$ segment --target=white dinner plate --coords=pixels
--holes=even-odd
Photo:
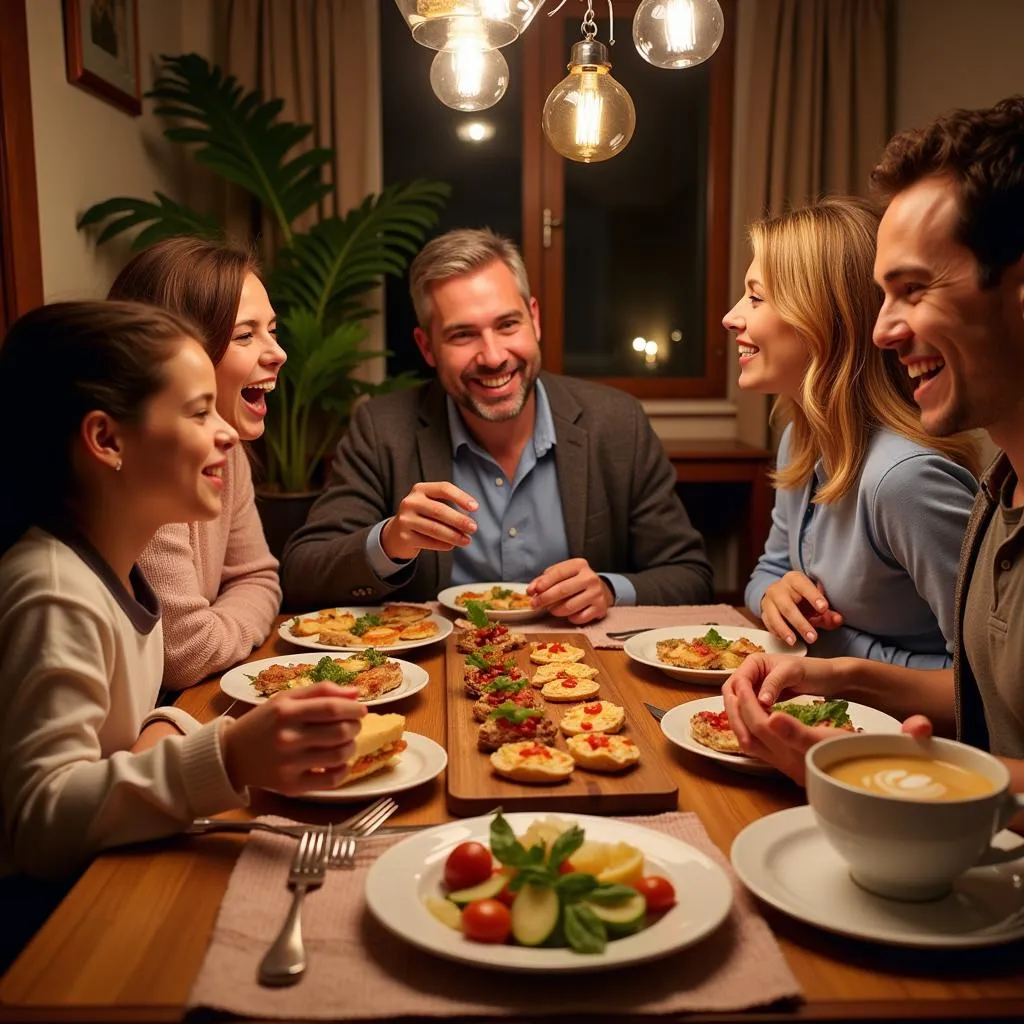
[[[810,807],[806,805],[773,813],[754,821],[738,834],[731,848],[732,865],[744,885],[759,898],[788,915],[837,934],[891,945],[921,948],[961,948],[997,945],[1024,937],[1024,841],[1009,831],[1000,832],[993,842],[1003,849],[1021,848],[1022,860],[971,869],[955,881],[952,892],[942,899],[926,902],[911,902],[888,899],[868,892],[851,881],[847,865],[820,832]]]
[[[220,687],[225,694],[238,701],[256,705],[270,699],[259,694],[249,677],[275,665],[289,666],[299,664],[315,665],[320,658],[310,654],[295,654],[275,657],[241,664],[224,673],[220,681]],[[407,697],[423,689],[429,681],[428,672],[418,665],[398,659],[391,659],[401,666],[404,679],[399,686],[378,698],[362,702],[369,707],[390,703]]]
[[[404,732],[403,737],[408,745],[395,766],[380,770],[357,781],[332,790],[313,791],[289,798],[326,803],[341,803],[363,801],[408,790],[431,780],[441,773],[447,765],[447,754],[444,748],[431,739],[416,733]]]
[[[526,592],[527,583],[482,582],[448,587],[438,594],[437,599],[441,606],[457,614],[462,617],[466,617],[466,608],[456,603],[456,599],[464,592],[485,592],[495,586],[504,588],[522,593]],[[545,608],[536,609],[531,608],[512,610],[502,610],[490,608],[485,609],[488,618],[494,621],[511,622],[531,621],[542,617],[547,613]]]
[[[680,639],[691,641],[702,637],[713,627],[724,639],[733,640],[744,637],[764,648],[766,653],[804,656],[807,652],[806,645],[799,640],[794,647],[790,647],[768,632],[751,627],[716,625],[683,625],[652,629],[627,639],[624,644],[624,650],[634,661],[657,668],[670,677],[701,685],[705,684],[719,686],[736,670],[688,669],[670,665],[659,660],[656,645],[659,640]]]
[[[661,730],[672,743],[695,754],[726,765],[734,770],[757,774],[775,772],[774,768],[762,760],[741,754],[733,754],[715,750],[700,743],[691,736],[690,721],[693,715],[705,711],[717,713],[724,710],[724,698],[718,695],[686,702],[668,710],[661,720]],[[853,702],[848,702],[848,712],[855,727],[865,732],[900,733],[902,724],[896,719],[876,709]]]
[[[587,955],[568,949],[479,944],[441,923],[424,907],[424,898],[443,896],[442,877],[446,857],[457,844],[471,839],[489,844],[490,815],[451,822],[413,835],[386,851],[371,867],[365,884],[368,908],[386,928],[413,945],[445,958],[499,970],[522,972],[595,972],[652,960],[694,944],[717,928],[728,915],[733,901],[729,877],[713,860],[689,844],[639,825],[580,814],[566,814],[565,819],[578,823],[589,839],[610,842],[628,842],[644,852],[647,873],[669,878],[676,890],[678,902],[658,920],[639,933],[609,942],[603,954]],[[547,816],[540,812],[520,812],[504,815],[515,833],[521,836],[535,819]]]
[[[378,651],[387,652],[407,650],[435,643],[447,637],[453,631],[453,623],[443,616],[432,614],[428,618],[438,626],[438,632],[428,638],[420,640],[400,641],[393,644],[351,645],[333,645],[321,643],[316,636],[296,636],[291,632],[290,625],[294,618],[315,619],[320,611],[316,611],[299,616],[292,616],[281,623],[278,632],[280,637],[294,645],[320,651],[346,651],[357,652],[373,645]],[[382,610],[381,606],[367,607],[338,608],[342,611],[349,611],[357,617],[369,614],[380,614]]]

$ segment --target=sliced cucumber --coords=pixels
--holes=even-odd
[[[605,925],[610,935],[619,936],[629,934],[641,928],[645,922],[646,914],[646,900],[642,894],[636,893],[616,903],[603,903],[583,901]]]
[[[559,922],[560,912],[560,902],[554,889],[524,884],[517,894],[511,909],[512,933],[517,942],[525,946],[537,946],[542,944],[551,936]]]
[[[501,871],[475,886],[454,891],[448,894],[447,899],[461,907],[473,901],[495,898],[502,890],[508,881],[508,876]]]

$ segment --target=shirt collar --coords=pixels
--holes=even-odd
[[[542,382],[538,379],[535,383],[536,411],[532,440],[535,455],[539,459],[547,453],[556,443],[556,433],[549,400]],[[457,457],[460,448],[467,447],[478,454],[486,455],[472,437],[456,404],[450,395],[446,395],[446,405],[453,458]]]
[[[1013,472],[1010,462],[1005,452],[1000,451],[998,455],[989,467],[982,477],[981,486],[988,500],[995,504],[999,504],[1000,496],[1007,480]]]

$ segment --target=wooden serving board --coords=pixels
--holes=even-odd
[[[464,685],[465,656],[456,649],[459,629],[446,640],[446,708],[448,744],[447,805],[449,812],[463,816],[487,813],[499,805],[506,811],[536,810],[569,811],[597,814],[651,813],[678,809],[678,787],[662,762],[663,754],[651,729],[653,721],[627,685],[619,685],[596,655],[588,639],[581,633],[526,632],[529,642],[563,642],[585,650],[582,662],[599,670],[600,693],[592,700],[605,699],[625,708],[626,720],[621,733],[636,742],[642,754],[639,763],[624,773],[597,773],[577,767],[568,780],[547,784],[525,784],[506,779],[493,771],[487,754],[477,748],[479,724],[472,715],[473,698],[467,696]],[[529,646],[511,653],[526,679],[539,667],[529,662]],[[555,725],[573,704],[544,702],[545,709]],[[559,733],[558,748],[565,751],[565,738]]]

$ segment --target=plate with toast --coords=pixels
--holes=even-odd
[[[438,594],[437,599],[441,606],[463,617],[467,614],[467,601],[478,601],[491,621],[517,622],[535,620],[546,615],[546,608],[534,608],[526,591],[527,583],[483,582],[448,587]]]
[[[279,637],[295,645],[320,651],[359,651],[372,647],[380,651],[397,651],[415,648],[436,642],[448,636],[453,630],[453,623],[422,605],[391,603],[373,607],[327,608],[286,619],[279,627]]]

